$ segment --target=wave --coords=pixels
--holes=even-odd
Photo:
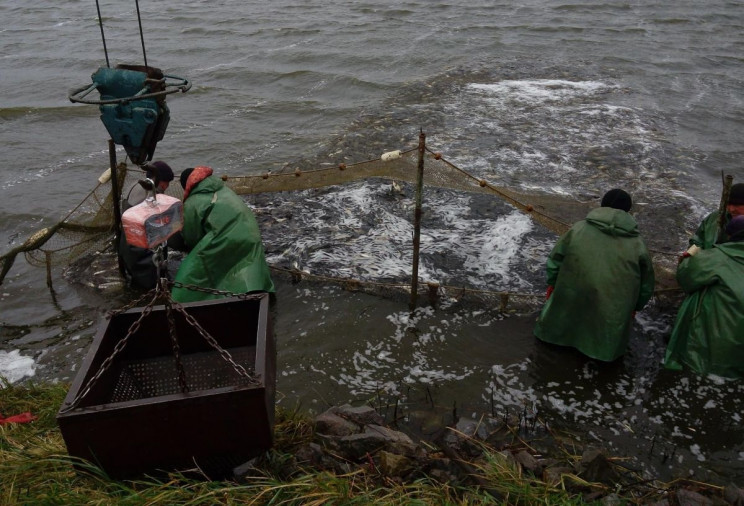
[[[27,106],[21,106],[0,108],[0,120],[14,120],[27,117],[40,117],[53,119],[67,117],[90,117],[99,115],[98,108],[70,105],[68,106],[53,106],[43,107],[35,106],[31,107]]]

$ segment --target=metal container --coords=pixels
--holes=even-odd
[[[271,447],[273,442],[276,352],[269,314],[269,296],[264,294],[253,299],[230,298],[182,304],[185,309],[218,345],[219,351],[178,311],[173,317],[181,360],[175,358],[165,306],[155,306],[149,315],[144,308],[135,308],[114,316],[99,330],[56,418],[69,453],[98,465],[112,478],[123,478],[161,471],[186,471],[195,469],[213,479],[228,476],[234,468]],[[123,349],[105,364],[132,324],[146,313],[138,330],[129,337]],[[228,352],[233,361],[243,367],[252,377],[241,376],[221,351]],[[79,399],[89,380],[102,370],[102,374]],[[185,374],[186,393],[179,379],[179,369]]]

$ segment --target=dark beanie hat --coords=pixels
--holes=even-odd
[[[632,199],[628,193],[620,189],[612,189],[605,194],[601,202],[601,207],[609,207],[629,212],[632,206]]]
[[[143,167],[147,171],[148,175],[152,174],[158,181],[163,182],[171,182],[174,178],[174,174],[172,170],[168,164],[162,161],[156,161],[148,164]]]
[[[729,205],[744,205],[744,183],[739,183],[731,186],[728,202]]]
[[[187,188],[186,187],[187,181],[191,173],[193,172],[194,168],[188,168],[181,173],[180,178],[180,183],[183,189]]]
[[[735,241],[744,240],[744,215],[738,215],[731,219],[726,227],[726,232],[730,239]]]

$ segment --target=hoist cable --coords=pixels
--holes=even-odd
[[[100,29],[102,37],[103,45],[106,61],[107,67],[111,68],[110,67],[109,59],[107,50],[105,37],[104,33],[103,22],[100,11],[99,0],[96,0],[96,4],[97,10]]]
[[[137,16],[139,25],[139,29],[141,41],[143,52],[144,65],[146,69],[148,68],[143,32],[141,18],[140,13],[139,2],[140,1],[136,0],[136,4]]]

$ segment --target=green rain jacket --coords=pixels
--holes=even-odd
[[[576,348],[587,356],[604,361],[613,361],[625,353],[628,344],[633,311],[642,309],[653,294],[655,280],[652,262],[633,217],[626,212],[608,207],[600,207],[589,212],[586,219],[574,224],[571,229],[558,240],[547,260],[547,282],[555,288],[537,320],[534,334],[543,341]]]
[[[720,242],[722,243],[727,241],[728,237],[725,232],[722,232],[722,236],[720,241],[718,240],[719,236],[719,212],[715,211],[704,218],[693,236],[689,240],[689,246],[696,245],[703,249],[709,249],[715,244]],[[723,224],[724,228],[731,218],[731,214],[727,213]]]
[[[184,225],[182,233],[186,247],[190,250],[179,268],[175,280],[184,284],[216,289],[233,293],[246,293],[256,291],[275,292],[266,260],[257,222],[253,214],[244,201],[215,176],[207,176],[194,186],[191,174],[187,188],[191,188],[184,201]],[[222,296],[182,288],[174,287],[172,294],[175,301],[186,302],[214,299]]]
[[[665,357],[665,367],[680,370],[684,365],[700,374],[712,374],[733,378],[744,378],[744,241],[716,245],[682,261],[677,270],[677,280],[687,295],[679,310]]]

